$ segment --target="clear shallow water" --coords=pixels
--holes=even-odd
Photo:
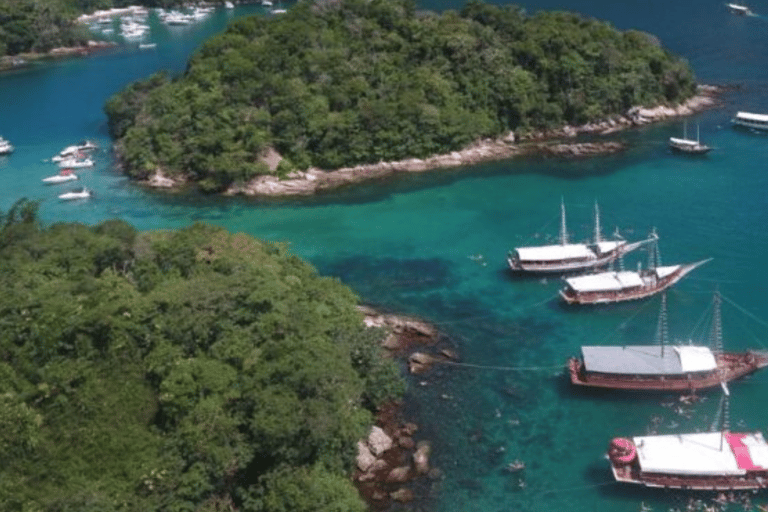
[[[591,234],[592,203],[600,201],[605,235],[619,225],[627,238],[641,238],[654,226],[660,231],[663,262],[673,263],[715,258],[676,287],[669,297],[670,332],[677,338],[688,338],[716,289],[760,319],[767,319],[765,257],[768,248],[765,165],[768,136],[732,130],[727,122],[737,109],[768,112],[767,20],[730,16],[721,2],[590,2],[564,1],[524,2],[529,11],[544,8],[568,9],[611,20],[618,28],[637,28],[655,33],[666,46],[688,58],[702,82],[736,84],[742,87],[724,97],[724,107],[697,116],[688,124],[700,123],[702,139],[717,148],[705,159],[687,159],[668,153],[665,139],[682,132],[682,120],[616,135],[631,145],[623,155],[576,161],[531,158],[399,178],[303,200],[263,200],[180,196],[141,190],[113,171],[102,103],[125,84],[161,69],[182,70],[190,53],[206,38],[222,28],[228,17],[262,10],[254,6],[216,14],[200,25],[171,30],[155,25],[150,39],[159,44],[155,50],[121,49],[84,60],[71,60],[0,76],[0,133],[16,145],[16,154],[0,159],[0,211],[22,196],[40,200],[43,221],[82,221],[90,224],[118,216],[141,229],[176,228],[199,220],[289,244],[294,252],[355,288],[364,301],[433,320],[449,335],[465,363],[496,367],[543,366],[545,370],[520,372],[477,368],[446,368],[412,382],[408,405],[435,446],[434,463],[444,471],[445,479],[419,489],[424,510],[493,512],[503,510],[638,511],[642,501],[660,511],[679,504],[679,495],[614,486],[603,454],[611,436],[645,433],[654,415],[662,418],[660,432],[677,432],[708,427],[720,396],[714,392],[686,418],[661,405],[668,398],[574,392],[555,368],[583,344],[642,343],[653,338],[659,302],[652,301],[592,309],[563,308],[556,299],[558,279],[513,279],[505,270],[504,256],[509,248],[556,236],[560,196],[566,200],[570,229],[579,240]],[[56,171],[45,159],[82,138],[94,138],[104,150],[96,154],[97,168],[80,172],[81,182],[97,191],[90,201],[62,203],[55,196],[70,185],[44,187],[39,180]],[[764,403],[768,373],[732,385],[731,417],[734,427],[764,429],[768,424]],[[757,347],[768,342],[767,327],[724,305],[725,341],[730,349]],[[502,472],[502,466],[518,457],[528,463],[522,478]],[[459,7],[461,1],[422,1],[430,9]],[[639,252],[627,265],[646,257]]]

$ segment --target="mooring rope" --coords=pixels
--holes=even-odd
[[[613,480],[614,481],[607,481],[595,484],[584,486],[565,488],[554,489],[542,491],[536,494],[536,496],[540,496],[548,494],[557,494],[565,492],[577,491],[582,490],[586,490],[609,485],[617,484],[617,481]]]
[[[481,369],[501,371],[549,371],[557,369],[562,369],[567,365],[563,364],[548,366],[520,366],[516,367],[500,366],[483,365],[444,360],[436,361],[438,363],[454,366]]]

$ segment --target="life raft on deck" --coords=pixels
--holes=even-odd
[[[637,448],[631,440],[626,438],[614,438],[610,443],[608,455],[611,461],[617,464],[622,464],[624,465],[632,463],[635,459],[637,455]]]

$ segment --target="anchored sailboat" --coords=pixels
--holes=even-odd
[[[615,235],[616,240],[603,240],[601,233],[599,208],[595,202],[595,216],[594,239],[593,243],[585,243],[575,244],[569,243],[566,221],[565,206],[561,199],[561,220],[559,244],[516,248],[508,253],[507,260],[510,269],[515,272],[536,273],[560,273],[581,271],[603,267],[625,254],[653,241],[652,237],[641,241],[630,243]]]
[[[582,358],[571,358],[567,364],[572,384],[583,386],[624,390],[693,392],[699,389],[715,387],[750,374],[768,365],[768,351],[748,351],[740,353],[724,352],[722,344],[721,297],[716,292],[713,302],[713,316],[710,334],[710,346],[684,345],[670,345],[668,339],[666,313],[666,295],[663,294],[656,337],[658,344],[635,346],[585,346],[581,348]]]
[[[687,138],[687,121],[684,125],[684,131],[683,138],[669,137],[669,146],[676,151],[688,154],[695,154],[699,155],[708,153],[712,148],[706,145],[700,143],[700,138],[699,127],[697,123],[697,136],[696,140],[690,139]]]
[[[661,292],[674,285],[686,275],[695,269],[711,260],[711,258],[692,263],[667,266],[659,266],[660,261],[657,242],[658,238],[654,232],[651,236],[654,246],[651,256],[652,262],[648,269],[633,271],[610,271],[594,274],[575,277],[565,279],[566,285],[559,293],[562,298],[569,304],[594,304],[611,303],[646,298]]]

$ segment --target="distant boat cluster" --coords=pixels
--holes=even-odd
[[[56,163],[60,169],[59,173],[42,179],[43,184],[54,185],[79,180],[79,176],[72,169],[79,169],[92,168],[94,164],[91,154],[97,147],[95,143],[87,140],[83,140],[77,144],[68,146],[51,158],[51,162]],[[88,198],[93,196],[92,191],[86,187],[82,187],[58,195],[59,199],[64,200],[71,200]]]
[[[161,23],[167,26],[185,26],[200,22],[211,14],[215,8],[210,5],[189,5],[181,9],[170,9],[156,8],[151,10],[141,7],[136,7],[99,12],[87,18],[90,22],[89,27],[92,32],[107,36],[118,35],[128,41],[136,41],[143,40],[150,32],[149,16],[153,13]],[[154,48],[157,44],[141,42],[138,48],[145,49]],[[226,1],[225,8],[230,9],[234,8],[234,4]]]

